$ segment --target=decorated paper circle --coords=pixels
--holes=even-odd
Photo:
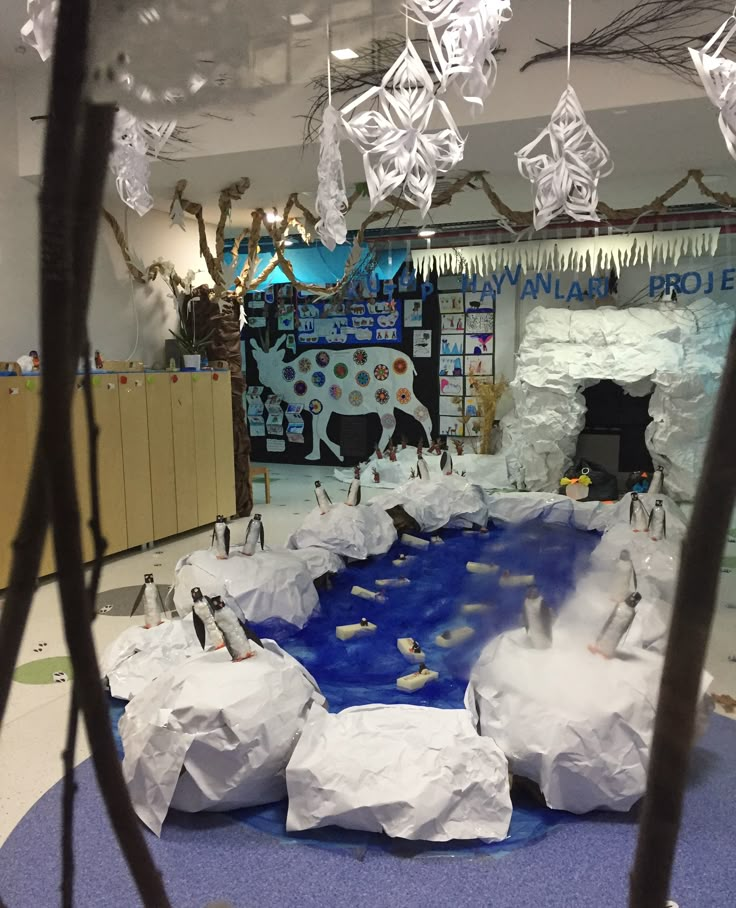
[[[364,365],[367,361],[367,354],[365,350],[359,349],[354,352],[353,357],[354,362],[358,365]]]
[[[349,393],[349,401],[351,405],[356,406],[360,406],[363,402],[363,394],[359,391],[355,390]]]
[[[306,373],[310,372],[312,368],[312,364],[309,358],[304,357],[299,360],[298,365],[299,372]]]
[[[294,380],[296,374],[294,368],[290,366],[288,366],[283,369],[282,373],[284,380],[288,381],[290,382]]]
[[[400,388],[396,393],[396,397],[399,403],[403,405],[407,404],[411,401],[412,397],[411,392],[406,388]]]
[[[339,362],[334,367],[333,371],[335,376],[339,379],[344,379],[347,375],[349,370],[346,364]]]
[[[325,382],[325,378],[324,373],[318,371],[313,373],[311,379],[313,384],[318,387],[322,387]]]
[[[392,413],[385,413],[381,418],[381,423],[384,428],[391,429],[395,428],[396,424],[396,419]]]
[[[378,404],[385,405],[389,400],[390,395],[387,390],[383,388],[379,388],[375,393],[375,398]]]
[[[389,375],[389,371],[388,367],[384,364],[380,364],[375,367],[374,372],[374,376],[377,381],[386,381]]]
[[[332,385],[329,390],[330,397],[336,400],[340,399],[342,395],[342,389],[337,385]]]
[[[362,387],[367,387],[370,382],[370,374],[366,371],[360,371],[356,374],[355,379],[357,384]]]
[[[407,371],[408,365],[406,360],[402,358],[399,358],[394,361],[393,365],[393,369],[395,373],[399,375],[403,375]]]
[[[420,422],[424,421],[429,418],[429,412],[427,408],[422,405],[418,405],[414,411],[414,415]]]
[[[320,351],[316,356],[316,361],[318,365],[322,367],[326,367],[330,362],[330,358],[328,353],[324,351]]]
[[[303,381],[299,380],[294,385],[294,391],[296,395],[301,397],[305,395],[307,391],[307,384]]]
[[[309,409],[312,414],[319,414],[323,409],[323,405],[318,399],[312,399],[309,404]]]

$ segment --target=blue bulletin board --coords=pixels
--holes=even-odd
[[[331,345],[335,346],[349,344],[373,345],[396,344],[402,342],[402,300],[383,301],[346,299],[340,302],[328,301],[306,301],[298,303],[296,309],[296,333],[298,346]]]

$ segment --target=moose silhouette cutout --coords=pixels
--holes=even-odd
[[[415,367],[410,357],[401,351],[384,347],[371,347],[352,349],[308,349],[290,361],[285,360],[284,335],[267,351],[261,348],[255,339],[251,339],[252,352],[258,368],[261,383],[290,403],[302,403],[305,411],[312,413],[313,447],[306,460],[317,460],[320,456],[320,444],[324,443],[342,462],[340,447],[330,439],[327,430],[331,415],[362,415],[375,412],[381,417],[382,434],[378,445],[385,448],[396,426],[395,410],[407,413],[420,423],[429,443],[432,437],[432,423],[429,412],[414,392]]]

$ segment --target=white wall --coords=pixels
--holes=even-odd
[[[14,84],[10,74],[0,71],[0,120],[4,125],[3,139],[0,145],[0,265],[2,276],[0,288],[0,360],[12,360],[34,348],[39,350],[38,309],[38,226],[36,186],[18,176],[18,154]],[[90,331],[92,343],[108,359],[137,358],[149,365],[163,360],[163,340],[168,336],[168,328],[175,326],[175,312],[166,284],[160,279],[146,288],[132,284],[109,226],[101,220],[90,313]],[[173,263],[180,274],[203,268],[195,221],[188,221],[186,233],[175,227],[170,229],[167,216],[154,210],[141,219],[131,210],[127,216],[127,230],[130,245],[147,264],[160,257]],[[107,205],[123,227],[126,223],[126,207],[120,203],[111,187]]]

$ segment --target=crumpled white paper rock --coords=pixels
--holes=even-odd
[[[310,546],[322,547],[343,557],[355,560],[364,560],[371,556],[385,554],[397,540],[397,532],[391,519],[383,508],[371,505],[349,506],[343,503],[336,503],[323,516],[317,507],[309,513],[301,525],[287,540],[287,546],[292,549],[300,549]]]
[[[530,648],[523,630],[502,634],[485,647],[472,673],[465,703],[479,722],[481,734],[491,736],[508,757],[511,772],[537,782],[549,807],[580,814],[599,809],[628,811],[644,794],[663,659],[656,652],[626,648],[623,657],[606,660],[587,651],[585,638],[567,637],[556,629],[553,648],[544,651]],[[712,679],[704,673],[702,688],[704,694]]]
[[[264,640],[265,649],[258,648],[255,657],[234,664],[225,649],[206,653],[164,673],[129,703],[118,725],[125,753],[123,770],[133,806],[141,820],[158,836],[170,806],[187,812],[222,811],[279,801],[286,795],[285,770],[297,737],[308,720],[313,706],[320,712],[324,699],[310,673],[272,641]]]
[[[469,528],[475,526],[486,526],[489,518],[485,492],[478,486],[454,474],[427,480],[414,479],[373,501],[373,505],[388,509],[400,505],[419,524],[421,531],[430,532],[446,527]]]
[[[466,710],[446,710],[410,705],[392,706],[374,705],[347,709],[336,715],[322,713],[306,726],[286,771],[289,799],[287,830],[294,831],[330,825],[375,832],[413,840],[442,841],[457,839],[503,840],[507,835],[512,812],[506,759],[491,739],[478,737]]]
[[[105,649],[100,659],[100,676],[108,679],[110,692],[113,697],[129,700],[138,694],[152,681],[171,668],[201,654],[202,648],[197,638],[191,618],[166,621],[157,627],[147,629],[141,626],[128,627]]]
[[[182,558],[177,565],[175,576],[174,602],[179,615],[185,617],[192,609],[191,589],[198,586],[206,596],[219,595],[248,621],[258,624],[271,619],[278,619],[302,629],[320,603],[311,575],[304,562],[290,551],[280,550],[257,551],[253,556],[243,556],[236,546],[226,560],[218,560],[211,550],[196,551]]]

